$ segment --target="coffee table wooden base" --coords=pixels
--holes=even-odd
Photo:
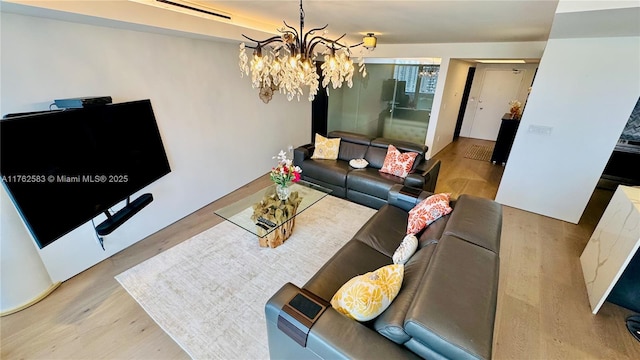
[[[265,236],[258,238],[260,247],[266,247],[275,248],[283,244],[291,235],[293,231],[295,224],[295,217],[288,221],[287,221],[275,230]],[[265,232],[264,230],[260,229],[260,231]]]
[[[277,226],[273,231],[267,234],[268,230],[260,226],[264,224],[257,225],[257,233],[260,246],[274,248],[283,244],[292,234],[295,223],[295,218],[299,204],[302,200],[297,191],[292,192],[287,200],[282,201],[277,198],[276,194],[268,194],[259,202],[253,205],[253,210],[252,221],[259,221],[261,220],[269,222],[269,224]]]

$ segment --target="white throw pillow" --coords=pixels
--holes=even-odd
[[[351,167],[360,169],[365,168],[368,166],[368,162],[364,159],[353,159],[351,160],[350,160],[349,164]]]
[[[394,264],[405,264],[411,257],[415,252],[418,246],[418,240],[415,235],[411,234],[406,235],[401,243],[394,253],[392,258]]]

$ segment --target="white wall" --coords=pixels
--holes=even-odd
[[[296,146],[308,142],[310,131],[310,105],[307,101],[289,102],[279,94],[267,105],[263,104],[247,78],[239,79],[237,44],[193,39],[2,13],[1,56],[1,113],[6,113],[47,109],[52,99],[96,95],[111,95],[116,102],[150,98],[153,106],[172,169],[171,173],[143,190],[154,194],[155,201],[105,239],[106,252],[98,246],[89,222],[38,252],[53,281],[64,280],[121,250],[267,172],[273,164],[272,156],[289,145]],[[3,253],[12,251],[3,238]],[[15,221],[5,226],[17,228],[23,225]]]
[[[446,76],[437,80],[443,83],[443,87],[440,105],[438,112],[437,122],[430,124],[427,135],[427,143],[432,145],[430,145],[428,157],[432,157],[452,142],[458,115],[466,82],[468,71],[474,64],[464,61],[453,59],[443,59],[443,63],[447,62],[446,69]]]
[[[560,0],[556,9],[556,13],[566,13],[601,10],[615,9],[635,7],[639,5],[637,0],[564,0]]]
[[[20,226],[21,221],[7,194],[4,186],[0,186],[0,237],[2,241],[0,248],[0,313],[14,310],[37,298],[53,284],[39,256],[36,245],[30,240],[30,236],[25,226]]]
[[[497,195],[496,200],[503,204],[574,223],[578,222],[640,94],[640,36],[630,37],[611,37],[568,39],[550,39],[541,62]],[[532,125],[551,127],[551,134],[545,135],[528,131]]]
[[[546,41],[533,41],[531,42],[512,42],[490,43],[445,43],[423,44],[379,44],[374,51],[368,54],[366,58],[425,58],[429,57],[438,58],[483,59],[537,59],[541,57],[544,51]]]

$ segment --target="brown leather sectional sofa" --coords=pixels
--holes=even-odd
[[[446,359],[490,359],[497,299],[502,211],[501,205],[491,200],[463,194],[451,203],[453,210],[450,214],[437,220],[417,235],[419,242],[418,249],[406,264],[402,287],[397,297],[383,313],[372,321],[362,323],[346,317],[330,307],[329,302],[336,291],[352,277],[372,271],[392,263],[393,254],[405,235],[409,209],[432,193],[424,191],[415,197],[402,191],[402,185],[395,185],[389,190],[388,201],[302,288],[290,283],[283,286],[267,303],[265,308],[271,359],[388,359],[411,358]],[[299,293],[314,301],[295,301],[291,300]],[[302,314],[312,315],[306,319]]]
[[[302,169],[302,179],[331,189],[334,196],[341,197],[366,206],[377,209],[387,203],[387,195],[392,186],[398,184],[434,192],[441,164],[440,160],[426,160],[425,155],[428,148],[424,145],[401,141],[382,138],[371,138],[360,134],[341,131],[333,131],[328,134],[329,138],[341,138],[338,160],[321,160],[311,159],[314,149],[314,144],[303,145],[294,150],[294,164]],[[412,171],[405,179],[392,175],[379,172],[383,165],[389,144],[393,144],[401,152],[411,151],[419,154],[414,163]],[[365,159],[369,164],[366,169],[355,169],[348,164],[351,159]]]

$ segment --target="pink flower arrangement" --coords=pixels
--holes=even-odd
[[[272,158],[278,159],[278,165],[272,168],[270,173],[270,177],[273,182],[279,185],[284,186],[289,186],[292,182],[296,182],[300,181],[302,171],[299,167],[292,164],[292,160],[288,158],[285,152],[281,150],[277,156]]]

